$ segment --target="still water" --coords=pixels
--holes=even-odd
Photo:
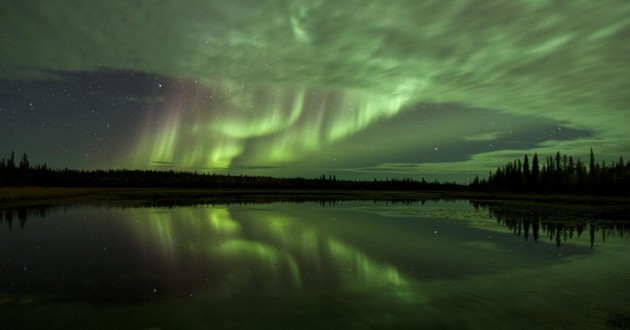
[[[463,201],[440,201],[397,203],[359,201],[325,202],[132,207],[120,205],[74,205],[0,210],[0,328],[172,329],[189,328],[289,328],[293,329],[370,328],[622,328],[630,326],[630,222],[622,216],[570,212],[570,208],[549,210],[524,206],[479,205]]]

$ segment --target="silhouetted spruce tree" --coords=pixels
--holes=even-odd
[[[565,174],[568,160],[566,155],[561,155],[560,152],[557,152],[556,157],[556,172],[554,173],[555,183],[560,190],[564,190],[566,178]]]
[[[523,171],[524,177],[526,181],[529,181],[531,175],[529,161],[527,153],[524,157],[523,166]]]
[[[15,169],[15,156],[14,151],[12,151],[10,157],[7,162],[7,170],[8,168],[10,170]]]
[[[24,153],[21,160],[19,165],[19,169],[23,171],[26,170],[27,170],[31,167],[30,166],[27,155],[28,154]]]
[[[597,167],[595,163],[595,160],[593,150],[591,146],[590,150],[589,159],[589,177],[591,189],[595,189],[596,185]]]
[[[531,181],[531,186],[530,186],[532,190],[536,190],[537,188],[540,174],[540,170],[538,157],[537,153],[535,153],[532,160]]]
[[[589,161],[589,170],[592,174],[594,172],[595,168],[595,162],[594,153],[592,147],[590,148]]]
[[[624,163],[622,156],[618,161],[609,163],[602,161],[600,164],[596,163],[592,151],[588,167],[578,158],[576,162],[572,158],[558,152],[553,156],[546,156],[544,165],[539,163],[537,153],[533,157],[531,171],[527,171],[528,167],[521,167],[518,159],[499,168],[494,173],[490,173],[487,180],[474,181],[471,187],[511,191],[550,192],[597,193],[613,194],[622,193],[630,193],[630,162]],[[519,179],[526,184],[523,188],[519,186]],[[528,159],[526,154],[523,163],[528,164]]]
[[[555,174],[560,174],[562,171],[562,162],[561,164],[562,158],[560,153],[559,150],[556,154],[555,162],[556,168]]]

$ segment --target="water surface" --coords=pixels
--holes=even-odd
[[[232,204],[156,207],[125,207],[115,204],[75,205],[1,210],[0,235],[0,328],[256,328],[529,328],[533,327],[588,328],[625,327],[630,319],[630,267],[628,263],[630,226],[623,215],[576,212],[565,209],[545,209],[517,206],[471,204],[466,201],[444,201],[399,203],[349,201],[334,203],[300,203]]]

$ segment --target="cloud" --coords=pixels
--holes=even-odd
[[[177,162],[161,161],[151,161],[151,167],[160,168],[174,168],[178,167],[178,166]]]
[[[373,104],[370,99],[378,99],[385,118],[404,112],[407,106],[421,101],[429,103],[458,103],[505,113],[560,123],[564,127],[593,132],[588,142],[605,156],[630,151],[630,96],[630,45],[627,41],[630,24],[630,1],[573,0],[569,6],[565,0],[535,1],[520,0],[440,1],[398,1],[390,3],[353,0],[254,1],[237,2],[200,0],[161,1],[159,5],[128,1],[87,2],[78,0],[29,2],[16,1],[3,4],[0,14],[0,77],[7,79],[48,79],[58,72],[136,71],[171,77],[175,79],[188,78],[242,82],[269,92],[292,89],[297,93],[314,89],[331,91],[350,96],[353,104]],[[323,113],[335,112],[336,124],[314,125],[319,140],[301,133],[277,138],[275,150],[318,152],[365,129],[382,119],[376,106],[350,111],[351,107],[326,108]],[[222,163],[229,164],[243,146],[224,139],[230,148],[220,150]],[[496,130],[485,134],[467,135],[464,140],[482,142],[500,138]],[[563,142],[552,146],[540,146],[543,151],[559,147],[580,147],[586,143]],[[228,122],[246,128],[253,118]],[[269,138],[269,131],[256,131],[256,138]],[[147,138],[140,148],[160,140]],[[310,143],[294,141],[317,141],[310,150]],[[347,124],[352,130],[337,129]]]
[[[125,97],[125,100],[132,103],[147,104],[156,104],[163,103],[165,99],[164,98],[163,96],[158,96],[148,97],[150,96],[141,97],[127,96],[129,97]]]
[[[266,170],[277,169],[284,168],[281,166],[259,165],[232,165],[231,168],[245,170]]]
[[[485,168],[479,166],[473,162],[469,161],[464,161],[460,162],[430,163],[385,163],[370,167],[363,167],[340,169],[340,171],[358,173],[392,174],[407,175],[420,175],[443,174],[466,174],[473,175],[477,173],[484,172]],[[469,166],[473,164],[478,166]]]
[[[468,136],[464,136],[462,140],[469,141],[493,141],[498,139],[507,132],[496,131],[498,132],[496,132],[480,133],[480,134]]]

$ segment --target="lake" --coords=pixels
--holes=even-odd
[[[396,202],[376,201],[345,201],[244,203],[192,205],[130,205],[124,202],[30,207],[0,210],[0,329],[26,328],[147,329],[204,328],[327,329],[404,328],[579,328],[598,329],[630,327],[630,224],[627,214],[601,211],[580,211],[570,207],[440,200]]]

